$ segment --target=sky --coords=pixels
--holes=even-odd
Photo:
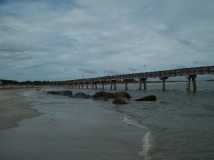
[[[210,65],[214,65],[214,0],[104,0],[0,0],[0,79],[31,80],[64,80],[134,72],[143,72],[177,68]]]

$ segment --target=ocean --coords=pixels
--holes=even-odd
[[[3,111],[0,115],[0,121],[7,118],[1,107],[7,108],[7,105],[13,105],[8,113],[14,108],[21,107],[25,112],[29,108],[40,113],[17,122],[17,125],[11,126],[0,130],[0,160],[39,160],[43,159],[50,160],[69,160],[73,159],[78,160],[214,160],[214,82],[208,82],[202,81],[198,83],[198,92],[195,94],[186,92],[185,87],[186,83],[167,83],[167,92],[161,92],[161,84],[148,84],[148,91],[138,91],[136,85],[129,85],[129,93],[133,98],[153,94],[158,97],[158,101],[154,102],[136,102],[131,100],[128,105],[113,105],[111,101],[97,101],[90,99],[76,99],[68,97],[52,95],[47,95],[44,90],[33,90],[35,89],[22,90],[0,91],[0,111]],[[93,95],[96,91],[94,90],[81,90],[81,91]],[[122,90],[124,86],[118,86],[118,90]],[[80,90],[71,89],[75,93],[80,91]],[[49,90],[54,90],[59,88],[49,88]]]

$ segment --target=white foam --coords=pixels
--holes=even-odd
[[[126,116],[124,116],[123,121],[128,124],[139,128],[146,129],[147,131],[147,127],[144,126],[138,123],[138,122],[131,119]]]
[[[140,153],[138,154],[144,158],[144,160],[151,160],[151,158],[150,151],[152,147],[151,138],[152,138],[151,133],[148,128],[140,124],[136,121],[131,119],[126,116],[124,116],[123,121],[128,124],[131,125],[135,126],[136,127],[141,128],[146,130],[146,133],[142,139],[142,151],[138,152]]]
[[[140,153],[140,155],[144,157],[145,160],[151,160],[151,158],[150,151],[152,146],[151,141],[151,133],[152,132],[148,131],[147,132],[144,136],[142,140],[143,142],[142,149],[143,149]]]

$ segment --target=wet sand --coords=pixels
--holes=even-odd
[[[133,122],[129,124],[126,123],[127,119],[124,120],[124,115],[114,111],[105,109],[105,107],[109,107],[109,102],[96,102],[92,100],[74,99],[61,96],[49,96],[42,92],[34,91],[26,91],[22,94],[26,95],[25,101],[30,101],[33,107],[43,114],[37,117],[18,122],[18,127],[8,129],[0,130],[0,160],[36,160],[40,159],[55,160],[63,159],[64,160],[76,159],[93,160],[138,160],[142,159],[145,153],[142,152],[143,142],[143,136],[147,133],[147,129],[142,127],[142,128],[135,126]],[[30,113],[31,117],[33,112]]]
[[[40,114],[38,111],[32,108],[31,107],[30,102],[25,101],[23,96],[17,94],[17,91],[12,90],[10,91],[4,91],[0,92],[0,129],[4,129],[13,127],[17,126],[17,122],[18,122],[24,119],[31,118],[36,117],[34,116],[39,116]]]

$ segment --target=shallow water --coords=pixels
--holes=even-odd
[[[198,91],[195,95],[185,93],[185,83],[167,84],[168,91],[164,93],[160,90],[160,84],[149,84],[147,92],[140,91],[136,91],[137,86],[130,86],[130,94],[134,97],[138,97],[150,94],[154,94],[158,96],[158,102],[137,102],[131,101],[128,105],[120,106],[113,106],[110,101],[106,102],[81,99],[74,99],[61,96],[57,96],[47,95],[43,92],[30,90],[26,91],[11,91],[16,93],[17,98],[28,101],[31,106],[43,113],[41,116],[19,122],[19,126],[14,128],[4,130],[0,130],[0,160],[50,159],[70,159],[125,160],[135,160],[139,159],[150,160],[189,160],[214,159],[214,82],[200,82]],[[96,91],[84,90],[91,94]]]
[[[96,102],[89,100],[71,99],[71,98],[56,96],[50,96],[45,94],[45,93],[33,91],[28,91],[24,92],[20,92],[17,98],[21,98],[22,96],[27,97],[33,107],[44,113],[41,116],[31,119],[24,120],[19,123],[19,126],[14,128],[0,131],[0,159],[3,160],[30,160],[46,159],[57,160],[61,159],[65,160],[74,159],[93,159],[97,160],[106,159],[122,159],[126,160],[133,159],[141,159],[140,154],[142,150],[142,137],[144,133],[143,129],[134,126],[128,125],[122,121],[123,116],[122,116],[117,112],[105,109],[104,106],[108,106],[110,103]]]

